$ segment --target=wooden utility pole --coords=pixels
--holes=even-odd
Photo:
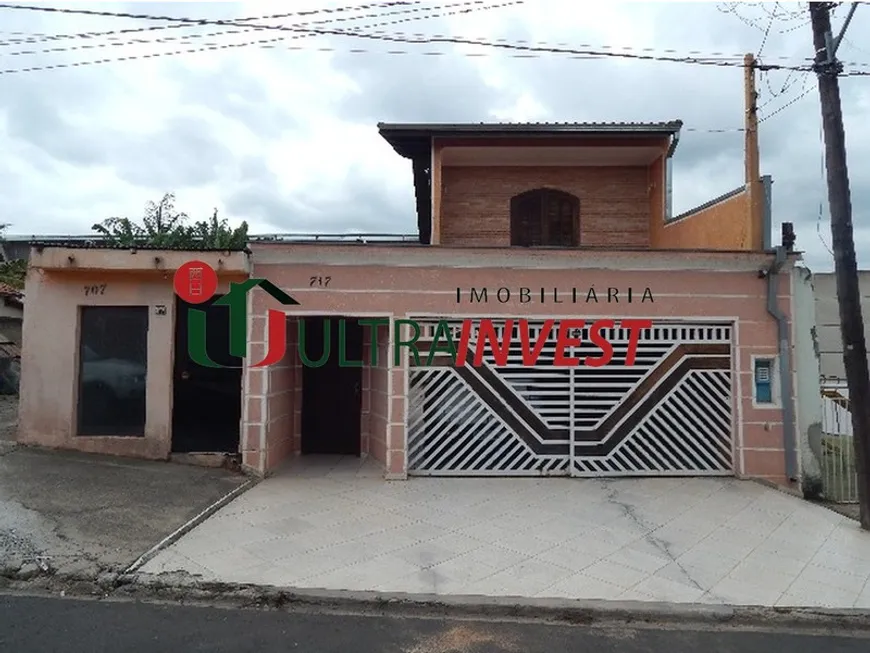
[[[836,280],[845,370],[849,392],[849,403],[854,435],[853,439],[858,481],[861,527],[870,531],[870,477],[867,472],[870,461],[870,377],[860,296],[858,271],[853,236],[852,214],[843,122],[838,77],[843,65],[836,59],[836,51],[858,3],[854,3],[840,35],[835,40],[832,36],[829,11],[833,3],[811,2],[810,8],[815,54],[814,69],[818,77],[825,146],[825,157]]]
[[[745,181],[750,222],[750,230],[746,236],[749,248],[754,251],[761,250],[764,245],[764,229],[762,213],[763,187],[760,174],[760,157],[759,150],[756,78],[756,61],[753,54],[745,54],[744,62],[745,117],[744,121],[745,143]]]

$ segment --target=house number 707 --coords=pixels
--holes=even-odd
[[[100,284],[98,285],[88,285],[84,286],[84,293],[86,296],[95,295],[104,295],[107,285],[108,284]]]
[[[321,287],[325,288],[328,287],[331,280],[331,276],[310,276],[310,287]]]

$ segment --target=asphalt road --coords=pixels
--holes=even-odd
[[[770,632],[673,630],[649,628],[569,626],[508,622],[493,622],[330,614],[310,614],[125,602],[15,596],[0,594],[0,649],[3,653],[152,652],[266,653],[296,651],[307,653],[509,653],[670,653],[674,652],[761,653],[784,651],[791,653],[866,653],[870,648],[870,639],[839,636]]]

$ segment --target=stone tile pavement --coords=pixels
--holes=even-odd
[[[378,469],[355,459],[323,459],[298,462],[234,500],[145,565],[141,572],[187,571],[214,580],[309,588],[444,594],[663,601],[685,603],[852,608],[870,608],[870,534],[860,530],[857,523],[822,507],[758,484],[730,479],[629,479],[417,478],[403,482],[384,482]]]

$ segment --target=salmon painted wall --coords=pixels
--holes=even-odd
[[[19,420],[19,441],[25,444],[164,460],[170,455],[174,348],[175,299],[171,271],[123,272],[108,270],[57,270],[30,267],[26,282],[27,300],[22,351]],[[146,424],[144,437],[76,436],[79,350],[79,309],[83,306],[149,306],[149,319],[146,392]],[[127,252],[75,251],[79,259],[93,265],[102,261],[114,265]],[[222,279],[218,292],[227,290],[230,279],[240,281],[248,275],[237,272]],[[106,287],[101,295],[85,295],[84,287],[97,284]],[[185,253],[178,258],[180,262],[195,258],[209,259],[214,257]],[[40,262],[48,264],[55,258],[64,258],[52,250],[52,256]],[[165,306],[165,315],[156,315],[157,305]]]
[[[754,408],[752,398],[752,356],[777,356],[778,350],[776,323],[766,311],[766,284],[756,272],[768,259],[758,254],[748,258],[743,270],[727,270],[741,255],[704,255],[711,270],[622,270],[596,269],[560,270],[483,267],[485,253],[478,253],[476,267],[389,265],[391,256],[407,261],[410,254],[397,252],[397,248],[347,248],[342,258],[339,248],[317,247],[322,263],[284,263],[277,260],[298,261],[306,246],[270,247],[268,258],[254,251],[254,276],[271,280],[302,303],[290,313],[305,314],[389,315],[395,318],[427,314],[476,316],[625,317],[649,317],[655,319],[692,319],[698,321],[734,320],[737,324],[735,336],[735,419],[739,421],[737,432],[739,472],[784,483],[783,425],[781,408]],[[393,371],[393,430],[402,424],[405,409],[402,394],[406,380],[404,366]],[[533,301],[521,304],[516,295],[520,288],[560,288],[562,303]],[[252,301],[252,323],[259,332],[265,329],[265,310],[277,306],[263,293],[256,293]],[[590,287],[598,289],[603,300],[596,303],[571,303],[571,289],[576,286],[582,298]],[[490,289],[489,303],[471,303],[469,294],[471,287]],[[782,284],[778,301],[785,314],[790,314],[790,284]],[[492,297],[497,288],[510,288],[512,298],[502,304]],[[329,277],[329,287],[311,287],[311,276]],[[606,303],[607,288],[619,288],[620,302]],[[352,265],[353,259],[364,258],[370,254],[384,263]],[[639,302],[644,288],[650,288],[654,302]],[[625,301],[628,288],[635,292],[632,303]],[[659,253],[646,253],[647,261],[654,261]],[[457,303],[457,288],[463,289],[461,301]],[[392,433],[393,440],[400,440],[404,434]],[[262,257],[274,262],[258,263]],[[692,259],[690,255],[681,255],[684,261]],[[401,410],[403,417],[399,419],[394,415]]]
[[[751,249],[752,233],[748,197],[744,190],[738,194],[701,210],[666,223],[662,221],[653,221],[651,231],[651,247],[661,249],[683,249],[744,250]]]

